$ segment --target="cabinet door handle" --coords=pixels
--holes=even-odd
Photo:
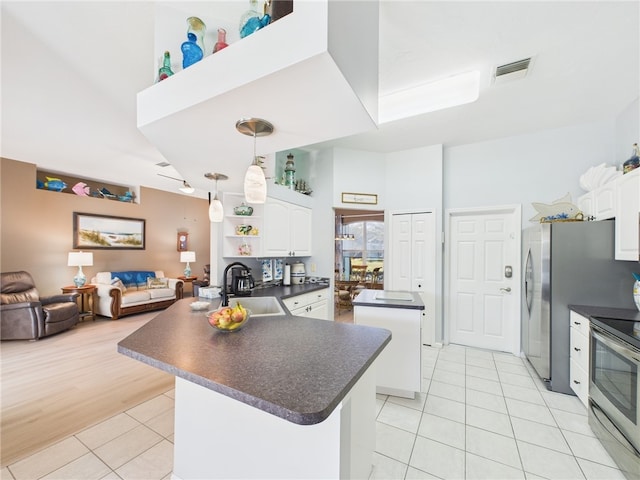
[[[578,352],[582,350],[581,349],[576,347],[574,347],[574,350]]]
[[[582,383],[576,380],[572,381],[575,383],[573,384],[579,384]]]
[[[576,325],[580,325],[581,323],[577,321],[574,321],[575,326]]]

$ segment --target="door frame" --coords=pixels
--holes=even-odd
[[[443,341],[445,345],[450,343],[450,324],[448,320],[451,310],[450,303],[451,287],[450,283],[452,278],[451,271],[451,222],[454,217],[471,217],[490,214],[504,214],[511,215],[514,229],[510,236],[515,243],[514,252],[515,257],[513,261],[513,278],[517,280],[513,282],[512,294],[514,298],[511,314],[517,321],[512,333],[512,337],[509,342],[509,352],[517,356],[521,356],[521,315],[522,257],[522,245],[521,241],[522,231],[522,206],[518,204],[506,205],[466,208],[445,209],[444,275],[443,318]]]

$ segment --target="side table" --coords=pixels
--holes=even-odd
[[[79,299],[80,319],[83,320],[87,317],[91,317],[92,320],[95,321],[95,308],[94,308],[97,289],[95,285],[88,284],[80,287],[70,286],[62,287],[62,293],[66,294],[71,293],[79,293]]]
[[[197,280],[199,278],[196,276],[192,276],[188,277],[184,276],[178,276],[177,278],[181,280],[186,283],[191,283],[191,289],[192,287],[191,293],[193,297],[193,281]]]

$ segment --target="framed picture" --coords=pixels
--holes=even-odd
[[[377,194],[356,193],[344,192],[342,194],[342,203],[368,204],[378,204]]]
[[[180,252],[184,251],[188,251],[188,232],[178,232],[177,235],[177,251]]]
[[[145,250],[145,220],[141,219],[73,212],[73,249],[122,249]]]

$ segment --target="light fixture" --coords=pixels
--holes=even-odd
[[[267,136],[273,133],[274,128],[272,124],[265,120],[257,118],[247,118],[239,120],[236,124],[236,128],[240,133],[253,136],[254,140],[253,160],[246,172],[244,180],[244,189],[245,199],[247,203],[261,204],[266,202],[267,191],[266,178],[263,170],[259,163],[258,159],[261,158],[256,156],[256,137]]]
[[[186,277],[190,277],[191,273],[190,262],[195,262],[196,260],[196,256],[194,251],[184,251],[180,253],[180,262],[185,263],[186,263],[186,266],[184,272],[184,276]]]
[[[192,187],[189,183],[184,180],[162,174],[157,174],[160,176],[164,176],[162,177],[173,179],[182,182],[182,186],[178,188],[180,191],[186,194],[192,194],[195,192],[195,188]]]
[[[218,180],[227,180],[228,176],[223,174],[217,173],[207,173],[203,176],[211,180],[215,180],[215,194],[214,199],[210,201],[209,209],[208,211],[210,222],[218,223],[223,221],[224,212],[222,203],[218,198],[218,188],[217,184]]]
[[[355,238],[354,234],[347,233],[347,228],[345,223],[344,222],[344,216],[342,215],[340,216],[339,233],[336,235],[335,240],[337,241],[354,240]]]
[[[473,102],[478,99],[480,87],[480,71],[474,71],[452,76],[386,95],[379,96],[379,123],[384,123]]]
[[[86,277],[82,270],[82,266],[93,266],[93,254],[90,252],[69,252],[68,257],[68,266],[78,266],[78,271],[76,275],[73,279],[75,287],[81,287],[85,285],[86,281]]]

